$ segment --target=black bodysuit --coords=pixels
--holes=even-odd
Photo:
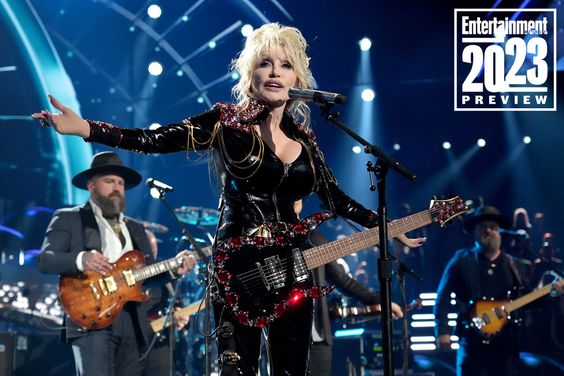
[[[281,128],[287,136],[299,142],[303,146],[297,160],[285,165],[257,134],[252,125],[259,124],[268,114],[268,106],[253,100],[245,109],[231,104],[217,104],[211,110],[183,121],[153,130],[135,129],[124,129],[105,123],[90,121],[90,137],[86,140],[143,153],[168,153],[186,150],[209,154],[213,161],[222,191],[219,208],[220,216],[216,237],[217,244],[231,237],[252,234],[260,227],[278,231],[288,224],[294,224],[298,220],[293,210],[294,202],[315,191],[325,206],[337,214],[352,220],[366,227],[374,227],[377,223],[377,214],[365,208],[342,192],[324,160],[311,129],[295,123],[287,112],[283,117]],[[308,301],[301,309],[294,311],[272,323],[269,328],[271,352],[271,361],[274,367],[274,375],[304,375],[306,371],[311,323],[311,305]],[[242,375],[256,375],[260,338],[260,329],[240,326],[220,304],[214,306],[217,326],[227,319],[235,325],[234,337],[219,338],[219,353],[235,351],[241,358],[238,364],[230,368],[224,364],[223,376],[237,367]]]

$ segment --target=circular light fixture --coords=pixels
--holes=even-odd
[[[451,143],[447,141],[444,141],[442,145],[443,149],[447,150],[451,148]]]
[[[147,13],[149,17],[153,19],[157,19],[162,15],[162,11],[161,7],[155,4],[151,4],[147,9]]]
[[[148,72],[153,76],[158,76],[162,73],[163,69],[162,65],[158,62],[154,61],[148,65]]]
[[[484,147],[486,145],[486,141],[483,139],[481,138],[477,140],[477,145],[480,147]]]
[[[375,98],[375,94],[374,90],[370,89],[364,89],[361,94],[361,97],[363,101],[367,102],[371,102]]]
[[[372,43],[370,39],[366,37],[364,37],[358,42],[360,47],[361,51],[366,51],[370,50]]]

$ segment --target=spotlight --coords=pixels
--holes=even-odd
[[[373,101],[373,100],[375,96],[375,92],[371,89],[364,89],[361,94],[362,101],[369,102]]]
[[[370,39],[366,37],[364,37],[358,42],[360,47],[361,51],[366,51],[370,50],[372,43]]]
[[[451,143],[447,141],[444,141],[442,145],[443,149],[447,150],[451,148]]]
[[[254,30],[253,26],[249,24],[245,24],[245,25],[241,27],[241,34],[245,37],[249,37],[252,33]]]
[[[480,147],[484,147],[486,145],[486,141],[483,139],[481,138],[477,140],[477,145]]]
[[[157,4],[153,4],[149,6],[147,10],[147,13],[150,18],[157,19],[162,15],[162,11],[160,7],[161,6],[155,5]]]
[[[204,98],[201,96],[200,95],[197,99],[197,102],[201,104],[204,103]]]
[[[240,78],[240,74],[238,72],[234,72],[231,74],[231,78],[234,80],[238,80]]]
[[[183,15],[181,18],[181,19],[183,22],[187,22],[189,19],[190,18],[186,15]]]
[[[524,136],[523,138],[523,142],[526,144],[530,144],[532,140],[530,136]]]
[[[176,73],[177,76],[179,77],[183,76],[184,73],[182,69],[178,69]]]
[[[155,62],[151,62],[148,66],[148,73],[154,76],[158,76],[162,73],[163,69],[162,65],[158,62],[154,61]]]
[[[155,130],[161,127],[161,124],[157,123],[153,123],[149,126],[149,130]]]
[[[393,145],[393,149],[397,151],[399,151],[401,148],[400,144],[396,143]]]
[[[217,45],[216,41],[213,40],[208,43],[208,47],[211,49],[214,49],[216,46]]]
[[[352,149],[352,151],[356,154],[360,154],[362,150],[360,146],[354,146]]]

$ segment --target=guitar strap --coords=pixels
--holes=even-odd
[[[523,281],[520,274],[517,266],[515,261],[510,255],[506,254],[504,255],[507,259],[511,270],[515,280],[516,280],[518,285],[518,288],[521,292],[524,288]]]

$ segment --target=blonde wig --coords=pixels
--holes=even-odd
[[[257,29],[247,38],[244,48],[231,64],[231,69],[238,72],[240,76],[238,83],[233,87],[232,92],[239,105],[244,108],[253,97],[251,85],[253,73],[257,64],[263,55],[271,55],[273,50],[280,47],[292,65],[297,78],[296,86],[302,88],[312,88],[315,82],[309,67],[309,58],[306,53],[307,43],[300,31],[293,27],[283,26],[278,23],[268,23]],[[286,109],[296,122],[309,126],[310,114],[310,109],[303,101],[291,100],[288,104]]]

